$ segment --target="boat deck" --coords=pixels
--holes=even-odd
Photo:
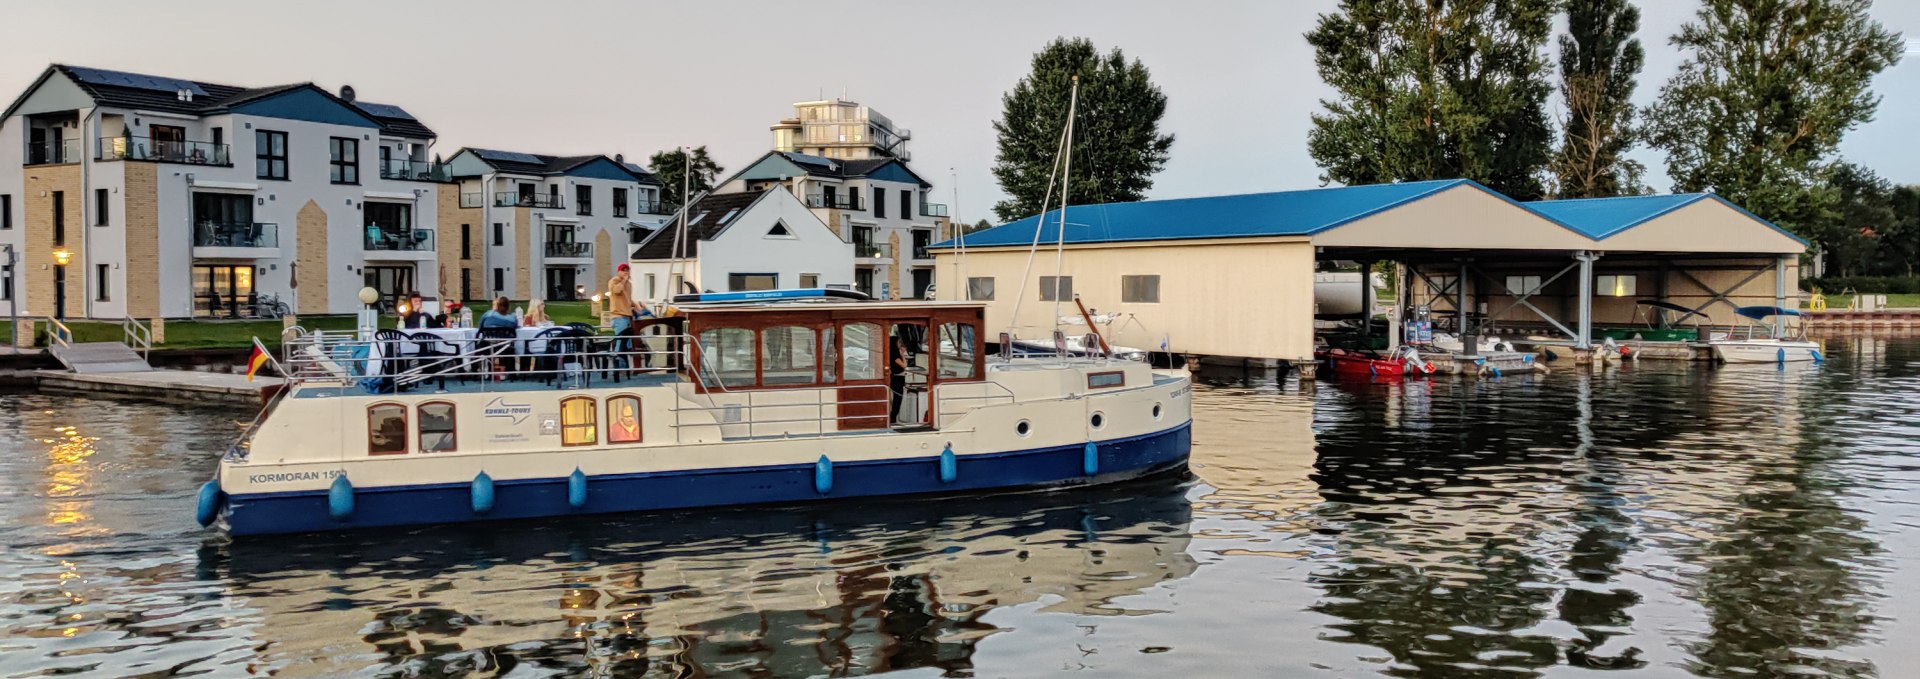
[[[479,376],[459,375],[447,377],[443,385],[438,379],[432,378],[402,388],[398,394],[457,394],[506,393],[562,390],[570,387],[563,380],[556,379],[550,384],[536,378],[509,379],[496,381]],[[376,384],[376,378],[359,378],[349,383],[311,381],[303,382],[292,396],[298,398],[318,398],[352,396],[362,396],[397,393],[389,390],[376,391],[365,385]],[[596,372],[586,380],[584,388],[649,387],[678,383],[682,378],[676,373],[646,373],[603,379]]]

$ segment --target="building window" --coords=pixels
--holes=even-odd
[[[628,190],[625,188],[612,188],[612,217],[624,217],[628,216]]]
[[[14,299],[14,285],[13,266],[0,263],[0,300],[10,300]]]
[[[593,445],[598,442],[597,411],[595,399],[586,397],[572,397],[561,400],[561,434],[563,446],[576,446]]]
[[[358,184],[358,158],[357,154],[358,140],[334,137],[329,139],[330,159],[330,181],[336,184]]]
[[[1122,275],[1122,303],[1158,303],[1160,299],[1160,275]]]
[[[12,198],[11,194],[0,194],[0,229],[13,229],[11,213],[11,206]]]
[[[101,302],[110,301],[109,291],[110,285],[110,276],[111,264],[96,264],[96,271],[95,285],[96,291],[96,300]]]
[[[461,260],[471,260],[471,225],[464,223],[461,226]]]
[[[766,237],[773,238],[794,238],[791,232],[783,222],[777,221],[773,227],[768,232]]]
[[[974,301],[993,301],[995,294],[995,279],[991,277],[969,277],[967,291],[967,300]]]
[[[362,204],[363,222],[366,234],[365,250],[376,250],[411,251],[429,249],[429,236],[415,232],[412,227],[412,203],[368,202]]]
[[[855,289],[863,293],[870,295],[874,294],[873,282],[874,270],[870,268],[858,268],[855,272]]]
[[[909,219],[913,216],[912,209],[912,192],[909,190],[899,190],[900,203],[899,201],[900,218]]]
[[[283,180],[288,179],[288,162],[287,133],[278,131],[256,130],[256,178]]]
[[[503,246],[505,242],[504,227],[504,223],[494,223],[492,231],[492,246]]]
[[[657,279],[656,274],[650,273],[645,275],[645,299],[657,299]]]
[[[1594,292],[1595,296],[1629,297],[1637,295],[1637,275],[1598,275]]]
[[[638,443],[642,441],[642,431],[640,411],[640,398],[633,396],[623,395],[609,398],[607,402],[608,428],[608,443]]]
[[[51,207],[53,232],[52,244],[57,247],[65,245],[65,204],[63,191],[51,191],[52,203]]]
[[[729,291],[755,291],[774,290],[778,288],[777,281],[777,274],[765,273],[730,273],[728,277],[729,285]]]
[[[576,186],[577,215],[592,215],[592,187],[587,185]]]
[[[1071,301],[1073,297],[1072,276],[1061,277],[1041,276],[1040,281],[1039,301]]]
[[[877,187],[872,188],[874,214],[876,218],[886,218],[885,201],[885,194],[884,189]]]
[[[819,282],[819,274],[811,273],[801,273],[798,278],[800,288],[807,289],[816,288],[820,287]]]
[[[368,451],[370,455],[406,454],[407,450],[407,409],[404,405],[389,403],[372,405],[368,409]]]
[[[455,405],[449,402],[436,401],[421,404],[418,409],[419,423],[419,450],[424,453],[439,452],[453,452],[457,450]]]
[[[107,188],[95,189],[96,206],[95,204],[96,226],[106,226],[110,224],[109,214],[110,196],[110,192]]]
[[[1509,295],[1516,296],[1535,294],[1537,289],[1542,285],[1543,277],[1538,275],[1511,275],[1505,277],[1504,283]]]
[[[495,294],[499,294],[505,290],[505,269],[497,267],[492,269],[493,277],[493,282],[492,289]]]

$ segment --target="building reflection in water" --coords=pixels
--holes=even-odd
[[[371,665],[431,675],[477,669],[503,673],[520,666],[599,674],[845,676],[920,667],[965,673],[979,641],[999,630],[982,619],[992,609],[1039,603],[1039,612],[1097,616],[1130,614],[1117,600],[1195,571],[1187,550],[1191,511],[1181,478],[1167,477],[1109,488],[976,498],[652,515],[609,520],[439,528],[382,536],[316,536],[225,544],[208,555],[211,573],[233,579],[232,595],[260,611],[256,635],[270,644],[264,654],[292,659],[329,658],[335,665],[303,669],[321,673],[361,671]],[[360,647],[344,647],[330,640],[359,639]]]

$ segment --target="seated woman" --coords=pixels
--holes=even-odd
[[[516,327],[520,324],[509,311],[509,301],[507,297],[503,296],[494,300],[492,306],[481,318],[479,322],[479,328],[506,328],[511,329]]]
[[[530,301],[527,309],[520,322],[524,327],[540,327],[553,325],[545,313],[543,300],[535,299]]]

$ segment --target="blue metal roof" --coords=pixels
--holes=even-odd
[[[1805,245],[1808,241],[1712,193],[1628,196],[1601,198],[1536,201],[1524,204],[1529,209],[1565,224],[1595,240],[1605,239],[1702,200],[1712,200],[1727,206],[1756,221]]]
[[[1065,243],[1076,243],[1312,235],[1460,185],[1480,186],[1468,180],[1454,179],[1236,195],[1075,206],[1067,207]],[[1031,245],[1037,237],[1040,243],[1054,243],[1058,238],[1059,210],[1034,216],[964,236],[968,247]],[[951,239],[931,247],[953,247]]]

